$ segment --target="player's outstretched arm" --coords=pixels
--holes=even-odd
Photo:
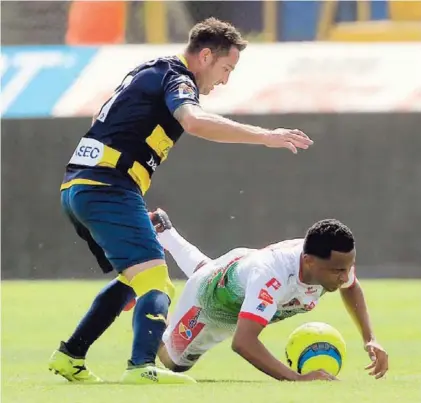
[[[374,376],[378,379],[384,376],[388,369],[388,355],[381,345],[376,341],[373,329],[370,320],[367,306],[361,286],[357,279],[351,288],[344,288],[340,290],[341,296],[348,311],[355,322],[363,338],[365,351],[366,349],[372,362],[365,368],[371,370],[369,374]]]
[[[271,130],[249,125],[242,124],[215,114],[208,113],[204,111],[197,104],[184,103],[174,111],[174,115],[186,132],[192,135],[215,142],[253,144],[264,145],[268,147],[281,148],[286,148],[290,150],[294,153],[297,153],[297,148],[306,149],[314,143],[308,136],[301,131],[296,129],[279,129]]]
[[[232,345],[232,349],[259,370],[278,380],[293,381],[331,380],[337,380],[333,376],[321,370],[302,375],[292,370],[274,357],[260,341],[258,337],[265,326],[255,321],[244,318],[239,318],[236,331],[233,338]]]

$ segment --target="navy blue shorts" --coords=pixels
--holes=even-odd
[[[156,232],[149,218],[143,197],[137,192],[111,186],[74,185],[69,188],[61,191],[61,201],[63,209],[75,228],[78,235],[87,242],[90,249],[96,258],[101,269],[106,273],[114,269],[120,273],[124,270],[136,264],[145,262],[155,259],[164,259],[164,250],[157,239]]]

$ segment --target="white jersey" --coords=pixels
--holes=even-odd
[[[235,326],[239,317],[248,318],[264,325],[312,310],[317,304],[320,298],[326,292],[322,286],[304,284],[300,278],[300,265],[304,239],[295,239],[281,242],[260,250],[241,248],[235,249],[223,256],[207,264],[195,274],[201,277],[197,298],[202,308],[202,314],[209,322],[220,325]],[[350,287],[355,281],[355,271],[352,267],[347,283],[343,287]]]
[[[181,366],[190,367],[207,351],[233,334],[239,318],[246,318],[264,325],[284,319],[294,315],[312,310],[317,304],[324,291],[323,287],[306,285],[300,280],[300,262],[303,249],[303,239],[279,242],[261,250],[242,248],[235,249],[215,260],[209,261],[192,275],[187,282],[164,334],[163,339],[169,356],[174,363]],[[186,266],[195,267],[207,257],[200,253]],[[354,269],[352,269],[348,281],[343,287],[350,287],[355,281]]]

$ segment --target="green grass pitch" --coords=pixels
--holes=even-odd
[[[363,284],[378,339],[390,353],[390,371],[385,379],[376,381],[362,369],[369,361],[362,347],[362,342],[337,293],[323,297],[318,307],[313,311],[270,326],[262,333],[262,339],[274,355],[284,360],[284,346],[288,335],[296,326],[309,321],[323,321],[335,326],[343,335],[347,343],[348,352],[343,370],[340,375],[341,382],[286,383],[276,381],[260,373],[230,350],[230,341],[226,341],[204,356],[190,374],[198,380],[198,385],[180,386],[142,386],[122,385],[118,383],[130,353],[131,341],[131,312],[123,314],[92,348],[88,357],[88,363],[97,374],[108,381],[102,385],[79,385],[71,384],[47,370],[48,358],[61,339],[67,338],[104,282],[83,281],[2,282],[2,402],[45,403],[49,402],[70,403],[113,403],[117,402],[178,403],[198,402],[202,403],[271,402],[294,403],[304,402],[375,403],[421,403],[421,281],[411,280],[364,280]],[[177,291],[178,296],[183,286],[180,281]]]

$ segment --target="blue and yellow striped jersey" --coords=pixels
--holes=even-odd
[[[75,184],[116,185],[131,189],[138,189],[144,194],[149,187],[152,175],[156,169],[167,157],[170,150],[183,133],[183,128],[173,116],[174,111],[184,103],[199,104],[199,93],[194,75],[188,70],[186,61],[183,56],[159,58],[143,64],[127,74],[113,95],[102,107],[94,124],[82,138],[67,166],[61,189],[65,189]]]

